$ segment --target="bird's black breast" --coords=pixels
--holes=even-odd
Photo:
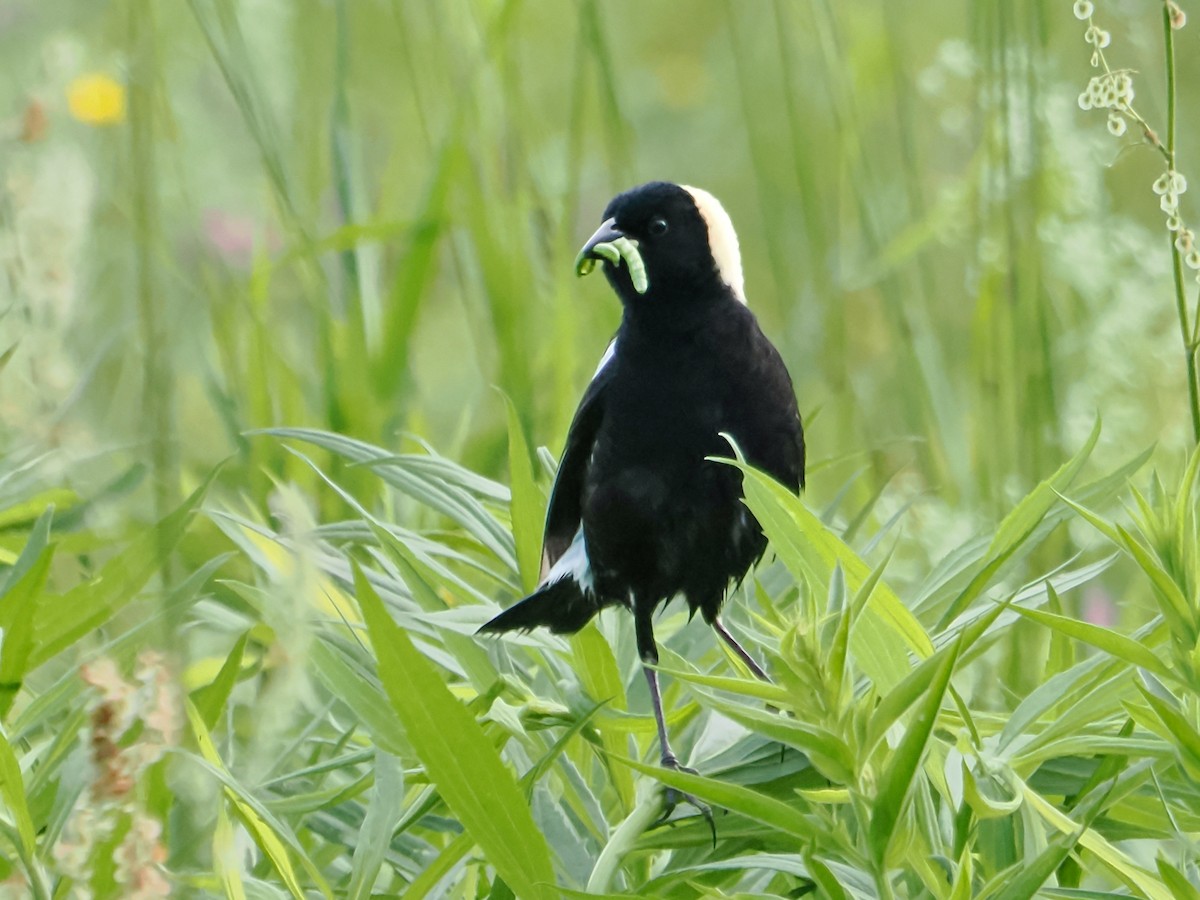
[[[788,372],[747,308],[731,300],[712,313],[702,327],[679,331],[647,328],[627,319],[618,335],[618,348],[607,388],[605,415],[597,434],[583,492],[583,527],[598,592],[609,602],[659,603],[680,592],[710,620],[716,615],[730,580],[741,578],[766,547],[760,528],[742,502],[741,472],[705,457],[732,455],[722,433],[730,433],[749,461],[796,490],[802,481],[803,447],[795,399]]]

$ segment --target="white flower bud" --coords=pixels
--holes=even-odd
[[[1108,117],[1107,126],[1110,133],[1118,138],[1126,133],[1126,123],[1124,118],[1115,112],[1110,112]]]
[[[1082,20],[1088,20],[1093,14],[1094,10],[1094,6],[1091,0],[1075,0],[1073,11],[1077,19]]]

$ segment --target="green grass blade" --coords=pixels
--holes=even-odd
[[[879,788],[872,806],[867,838],[872,854],[878,864],[883,864],[896,827],[927,745],[958,657],[958,642],[943,651],[941,663],[933,674],[927,693],[881,777]]]
[[[381,750],[375,753],[374,778],[375,784],[371,801],[359,832],[352,859],[350,883],[346,893],[347,900],[370,900],[372,888],[378,876],[393,834],[402,814],[404,795],[403,769],[400,760]]]
[[[49,602],[39,604],[35,625],[35,636],[29,659],[30,668],[41,665],[84,635],[93,631],[109,620],[120,609],[136,598],[137,594],[158,571],[164,555],[172,551],[183,537],[220,468],[212,470],[203,483],[182,503],[154,526],[144,530],[123,550],[104,565],[95,578],[72,589]],[[64,609],[72,610],[69,616],[61,614]]]
[[[555,879],[548,848],[511,773],[473,716],[449,691],[431,664],[419,653],[406,634],[391,620],[379,598],[356,566],[355,589],[378,661],[380,678],[412,746],[445,801],[480,846],[486,858],[519,897],[553,898]]]
[[[520,417],[511,399],[505,396],[508,420],[508,457],[512,496],[511,505],[511,521],[519,572],[524,590],[528,593],[535,589],[540,578],[542,525],[545,512],[545,505],[535,482],[529,451]]]

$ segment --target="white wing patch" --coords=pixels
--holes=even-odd
[[[570,546],[549,571],[542,582],[544,586],[568,577],[581,587],[585,593],[592,593],[594,589],[594,578],[587,554],[582,526],[577,531]]]
[[[684,185],[680,186],[690,194],[707,227],[710,247],[720,277],[732,290],[741,303],[746,304],[743,272],[737,235],[728,214],[721,204],[711,193],[699,188]]]
[[[616,352],[617,342],[615,337],[607,347],[592,377],[593,381],[614,357]]]

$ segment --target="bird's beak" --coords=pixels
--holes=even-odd
[[[634,288],[640,294],[644,294],[648,288],[648,281],[643,260],[638,249],[637,241],[629,237],[617,227],[613,218],[609,218],[602,223],[600,227],[583,246],[575,261],[575,273],[581,277],[588,274],[594,269],[597,260],[604,260],[617,267],[624,261]]]

